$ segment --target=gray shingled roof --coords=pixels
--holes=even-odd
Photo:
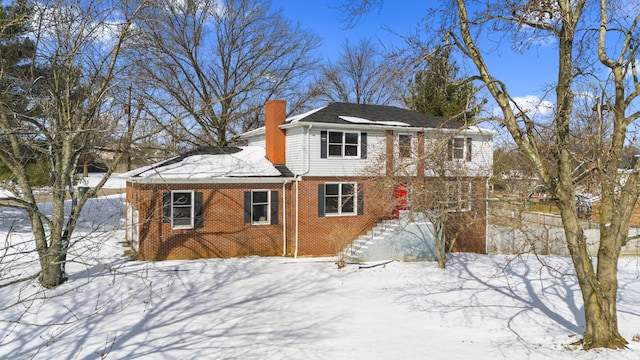
[[[332,103],[327,106],[300,119],[297,121],[304,122],[331,123],[347,124],[351,123],[340,118],[342,116],[355,117],[370,120],[376,122],[386,122],[393,121],[406,123],[413,127],[432,128],[441,128],[458,129],[464,127],[464,123],[457,121],[452,121],[442,118],[392,106],[371,105],[348,103]]]

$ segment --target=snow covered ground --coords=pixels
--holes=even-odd
[[[109,178],[106,182],[102,188],[107,189],[115,188],[118,189],[124,189],[126,186],[126,180],[118,174],[116,174]],[[100,173],[89,173],[87,177],[83,178],[79,181],[78,185],[82,185],[92,187],[96,186],[102,178],[104,174]]]
[[[121,194],[90,200],[83,214],[83,221],[71,250],[68,282],[53,290],[42,290],[34,280],[0,288],[0,359],[413,359],[640,359],[640,342],[630,342],[629,349],[620,351],[601,350],[585,352],[571,346],[583,330],[582,304],[577,283],[567,259],[559,257],[544,257],[545,266],[532,256],[519,258],[455,254],[445,270],[440,270],[431,262],[409,263],[392,262],[384,266],[362,269],[353,264],[339,271],[331,259],[254,258],[151,262],[128,262],[123,256],[124,218]],[[3,281],[32,273],[34,256],[28,227],[23,212],[0,207],[0,239],[8,239],[0,244],[0,274]],[[640,266],[638,258],[622,258],[619,267],[619,324],[622,335],[629,340],[640,331]]]
[[[98,173],[89,173],[87,177],[79,180],[77,186],[86,186],[93,187],[97,185],[101,179],[104,174]],[[126,186],[126,181],[124,178],[120,178],[116,175],[109,178],[102,188],[105,189],[124,189]],[[0,183],[0,199],[7,197],[13,197],[13,194],[9,191],[2,188]],[[36,193],[43,192],[48,192],[47,187],[42,189],[36,189],[35,191]]]

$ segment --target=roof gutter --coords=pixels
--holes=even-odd
[[[493,136],[500,134],[493,130],[473,126],[473,129],[467,128],[439,128],[423,127],[395,125],[383,125],[354,123],[327,123],[315,122],[313,123],[306,123],[311,126],[315,125],[316,127],[325,129],[346,130],[362,129],[375,130],[391,130],[395,131],[400,130],[411,132],[420,132],[443,133],[466,134],[477,134]],[[285,123],[279,126],[282,129],[288,129],[303,126],[302,122],[295,122],[293,123]]]
[[[235,177],[191,178],[171,178],[155,177],[151,178],[129,177],[124,180],[134,183],[147,184],[237,184],[242,183],[247,184],[278,184],[282,183],[284,184],[297,179],[294,177]]]

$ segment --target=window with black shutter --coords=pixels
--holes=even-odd
[[[265,190],[259,189],[261,190],[255,190],[244,192],[244,222],[254,225],[274,224],[278,224],[278,191]]]
[[[358,184],[347,182],[341,183],[326,183],[318,185],[318,217],[327,216],[354,215],[361,214],[360,208],[362,200],[362,196],[358,189]]]
[[[321,158],[367,158],[367,134],[358,132],[332,131],[321,131],[321,136],[320,140],[321,144]]]
[[[455,160],[472,161],[472,138],[468,137],[466,138],[458,137],[448,141],[447,148],[447,152],[448,160]]]
[[[199,228],[203,226],[203,206],[202,193],[193,191],[174,191],[163,193],[163,223],[170,223],[172,229],[184,229]]]

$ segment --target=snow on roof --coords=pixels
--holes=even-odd
[[[383,125],[398,126],[411,126],[408,124],[403,122],[397,121],[375,121],[357,117],[347,116],[338,116],[339,118],[348,122],[354,123],[365,124]]]
[[[466,130],[467,133],[477,133],[490,135],[494,136],[499,134],[499,132],[490,129],[484,128],[478,127],[480,126],[472,125],[474,126],[469,126]]]
[[[339,116],[339,118],[352,123],[362,123],[367,124],[376,123],[373,121],[357,117],[347,116]]]
[[[175,158],[128,172],[121,176],[149,179],[155,178],[170,179],[182,179],[186,180],[218,178],[245,177],[275,177],[283,175],[266,157],[264,148],[253,146],[240,147],[240,151],[233,153],[209,154],[196,154],[185,157],[179,161],[175,161]]]

